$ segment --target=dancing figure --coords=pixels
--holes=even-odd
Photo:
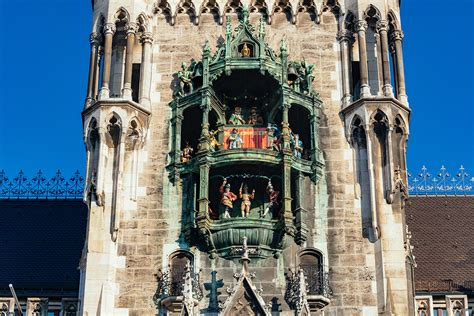
[[[221,200],[220,202],[224,209],[224,213],[223,217],[226,219],[231,218],[229,210],[233,210],[233,202],[236,201],[237,197],[235,194],[230,191],[230,184],[227,183],[227,179],[224,179],[224,180],[219,190],[221,194]]]
[[[243,183],[242,183],[239,190],[239,197],[242,201],[241,206],[241,213],[243,218],[247,218],[249,215],[251,207],[251,200],[253,200],[255,196],[255,188],[250,195],[248,192],[248,187],[246,184],[244,187]]]

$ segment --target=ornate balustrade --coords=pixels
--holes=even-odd
[[[84,191],[84,179],[78,170],[70,177],[64,177],[59,169],[52,178],[47,178],[40,169],[33,177],[28,178],[22,170],[14,178],[9,178],[6,174],[4,170],[0,170],[0,199],[82,199]]]
[[[457,173],[449,173],[443,165],[437,174],[431,174],[425,166],[422,167],[421,171],[417,174],[408,173],[408,187],[410,195],[473,195],[474,193],[474,177],[467,173],[462,164]]]

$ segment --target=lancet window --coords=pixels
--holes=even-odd
[[[191,268],[193,265],[193,256],[191,253],[184,251],[177,251],[170,255],[170,264],[169,273],[170,281],[169,296],[178,296],[182,295],[184,279],[187,267]]]

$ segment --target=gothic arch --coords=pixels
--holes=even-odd
[[[267,3],[266,4],[265,0],[252,0],[249,9],[250,13],[258,13],[262,15],[267,21],[268,22],[269,15],[269,11]]]
[[[199,11],[199,16],[200,18],[202,14],[210,14],[213,16],[214,20],[220,24],[222,24],[223,20],[220,9],[219,4],[216,0],[206,0],[205,2],[204,0]]]
[[[342,17],[342,12],[341,7],[338,0],[325,0],[321,8],[320,17],[323,13],[328,12],[329,12],[333,13],[337,20],[341,15]]]
[[[297,7],[296,12],[296,17],[303,13],[308,13],[312,21],[319,22],[319,17],[317,8],[315,2],[312,0],[300,0]]]
[[[356,18],[354,14],[350,11],[348,10],[343,21],[343,25],[342,29],[347,30],[353,32],[354,30],[354,25]]]
[[[169,268],[170,296],[178,296],[182,295],[182,285],[184,281],[185,272],[188,267],[193,271],[194,261],[194,256],[190,251],[180,249],[173,252],[169,255]]]
[[[154,14],[163,15],[165,18],[166,22],[170,24],[170,25],[174,25],[175,22],[174,17],[174,13],[172,8],[170,4],[167,0],[159,0],[158,2],[154,4]]]
[[[176,19],[178,15],[188,15],[190,22],[197,24],[198,22],[198,18],[196,10],[194,4],[191,0],[181,0],[177,5],[175,10],[174,19]]]
[[[371,4],[370,4],[364,12],[363,14],[364,20],[366,20],[369,25],[374,24],[382,19],[382,16],[379,9],[375,6]]]
[[[356,143],[360,145],[363,138],[365,139],[366,135],[365,134],[365,126],[364,128],[365,123],[363,119],[358,115],[357,114],[353,116],[352,121],[350,125],[350,129],[351,133],[350,136],[351,142],[354,146]]]
[[[224,7],[224,13],[227,14],[233,13],[240,14],[243,8],[243,5],[241,1],[239,0],[228,0]]]
[[[130,20],[130,15],[128,11],[123,7],[120,7],[116,12],[113,17],[114,19],[113,21],[115,24],[120,23],[128,23]]]
[[[389,20],[390,29],[393,30],[397,30],[401,29],[401,27],[398,19],[396,13],[392,10],[390,10],[387,16],[388,22]]]
[[[285,14],[286,19],[292,23],[296,23],[296,17],[293,10],[292,4],[287,0],[277,0],[274,4],[271,15],[273,16],[276,14],[281,14],[281,13]]]
[[[145,13],[140,13],[136,20],[136,22],[138,26],[138,31],[143,33],[149,31],[149,22],[147,17]]]
[[[97,18],[94,23],[93,26],[93,30],[99,34],[101,34],[103,30],[103,28],[106,22],[106,20],[103,14],[101,13]]]

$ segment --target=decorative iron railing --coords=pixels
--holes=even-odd
[[[0,172],[0,199],[78,199],[82,198],[84,190],[84,179],[78,170],[71,177],[67,178],[62,175],[61,171],[58,170],[54,176],[50,178],[46,177],[40,169],[32,178],[26,177],[23,171],[20,171],[18,175],[12,178],[8,177],[2,169]]]
[[[431,174],[425,166],[423,166],[418,174],[415,175],[408,172],[408,189],[410,195],[474,195],[474,177],[467,173],[463,166],[460,167],[458,172],[454,173],[449,173],[443,165],[437,174]]]

